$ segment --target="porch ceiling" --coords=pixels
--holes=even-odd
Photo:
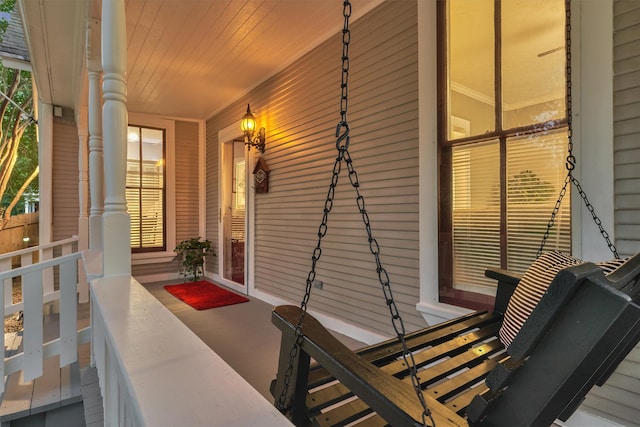
[[[341,0],[126,0],[128,110],[132,111],[181,118],[206,119],[243,95],[340,29],[343,23]],[[31,53],[35,77],[44,102],[76,109],[86,103],[85,73],[87,29],[92,21],[99,30],[100,0],[19,0]],[[383,0],[356,0],[354,8],[353,21]],[[90,37],[89,55],[97,55],[99,43],[98,37]]]

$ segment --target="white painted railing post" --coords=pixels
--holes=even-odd
[[[12,285],[12,278],[8,278],[1,281],[0,282],[4,289],[4,291],[0,292],[0,309],[2,312],[2,318],[5,319],[5,308],[6,292],[8,287],[11,291]],[[7,271],[11,269],[11,259],[9,256],[8,258],[0,259],[0,273]],[[0,386],[0,391],[4,392],[4,381],[5,375],[4,356],[1,364],[0,362],[0,377],[2,380]],[[0,336],[0,348],[5,349],[5,335],[3,332]],[[12,298],[12,293],[9,293],[9,302]],[[6,355],[6,351],[4,351],[2,355]]]
[[[79,187],[78,189],[79,193],[78,246],[78,251],[82,251],[88,249],[89,241],[89,224],[88,211],[89,207],[88,200],[89,193],[88,170],[88,148],[87,109],[84,108],[79,111],[77,120],[78,126],[79,149],[78,151]],[[79,300],[82,304],[88,301],[88,286],[83,266],[80,264],[78,274],[78,284]]]
[[[23,286],[24,315],[23,319],[24,329],[24,375],[25,381],[30,381],[43,375],[43,356],[42,352],[43,342],[43,300],[42,275],[40,271],[26,273],[22,276]]]
[[[2,293],[3,295],[2,307],[4,307],[4,301],[12,301],[12,279],[8,278],[3,281],[3,287],[4,289]],[[0,259],[0,273],[3,272],[8,271],[12,269],[12,261],[11,257],[7,257]]]
[[[43,245],[51,242],[52,236],[52,226],[53,220],[52,205],[53,189],[52,185],[53,170],[53,106],[49,104],[40,103],[38,111],[38,126],[39,136],[38,141],[39,173],[38,177],[40,194],[39,215],[39,244]]]
[[[44,293],[50,293],[54,291],[54,273],[53,268],[47,268],[42,271],[42,284]],[[44,246],[39,252],[39,262],[50,260],[54,258],[54,246]],[[29,265],[32,264],[32,260],[28,261],[28,264],[25,264],[25,259],[23,259],[21,266]],[[31,260],[32,254],[27,255]]]
[[[126,182],[127,136],[128,115],[126,104],[126,82],[125,78],[127,49],[126,38],[125,5],[123,0],[103,0],[102,5],[102,63],[104,72],[103,91],[104,95],[103,118],[104,150],[105,170],[109,173],[105,175],[105,209],[103,217],[103,267],[104,277],[131,275],[130,218],[127,212],[125,188]]]
[[[102,216],[104,212],[104,169],[102,125],[102,94],[100,86],[102,81],[100,50],[100,22],[96,20],[90,20],[87,41],[87,51],[89,90],[88,111],[89,139],[89,162],[90,196],[91,200],[89,222],[89,247],[94,250],[102,250],[103,245],[102,234]]]
[[[77,237],[37,247],[24,249],[7,254],[0,255],[0,266],[5,266],[14,257],[20,257],[24,264],[15,269],[1,269],[0,274],[0,284],[10,283],[17,278],[21,280],[23,299],[14,303],[11,299],[5,299],[5,292],[0,292],[0,306],[3,318],[21,311],[24,313],[23,350],[9,357],[4,357],[0,365],[0,379],[23,369],[25,382],[43,375],[43,360],[59,354],[61,367],[77,361],[78,344],[89,342],[91,329],[87,328],[77,331],[77,293],[78,271],[81,254],[73,251],[73,245],[78,241]],[[60,323],[59,336],[44,344],[43,327],[43,305],[59,302],[60,307]],[[58,267],[59,275],[59,291],[43,292],[43,279],[45,271],[51,271]],[[62,254],[46,260],[41,256],[37,262],[33,262],[33,256],[42,253]],[[5,334],[0,334],[0,348],[4,348]],[[0,395],[4,390],[5,382],[0,380]]]

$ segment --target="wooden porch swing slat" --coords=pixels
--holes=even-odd
[[[607,278],[596,264],[584,263],[560,270],[528,319],[506,351],[497,336],[509,300],[520,279],[500,270],[488,271],[486,275],[499,281],[494,313],[474,313],[406,335],[406,342],[414,357],[426,401],[437,426],[466,425],[550,425],[557,418],[565,420],[574,412],[593,385],[602,385],[618,365],[640,340],[640,254],[629,260]],[[402,349],[397,340],[390,340],[353,352],[339,342],[311,316],[307,314],[302,327],[303,337],[291,380],[295,386],[289,393],[291,419],[296,425],[343,426],[421,425],[422,407],[416,398],[408,371],[401,357]],[[274,309],[272,321],[283,333],[278,375],[272,386],[273,396],[279,396],[283,386],[282,375],[290,362],[290,347],[295,337],[300,308],[293,306],[281,306]]]

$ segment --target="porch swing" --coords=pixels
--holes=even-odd
[[[567,106],[569,147],[567,161],[567,176],[538,251],[538,258],[521,278],[502,270],[487,270],[486,275],[498,281],[494,312],[478,312],[407,334],[391,290],[390,279],[380,260],[380,248],[372,233],[364,198],[359,191],[360,184],[349,153],[350,129],[347,119],[351,3],[345,0],[342,7],[344,15],[340,117],[336,130],[336,158],[303,299],[300,306],[285,305],[274,308],[272,321],[282,332],[277,378],[270,385],[276,407],[298,426],[469,426],[551,425],[556,418],[567,420],[594,384],[602,385],[624,358],[640,340],[640,254],[622,261],[573,173],[576,158],[572,155],[570,56],[570,14],[567,0],[566,24],[567,40]],[[397,337],[353,352],[331,335],[307,310],[316,268],[322,252],[321,243],[328,230],[327,224],[343,162],[346,166],[376,265],[376,271]],[[581,261],[557,252],[542,252],[569,183],[575,185],[616,259],[600,265]]]

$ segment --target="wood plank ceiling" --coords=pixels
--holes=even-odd
[[[125,0],[128,47],[127,72],[129,111],[179,118],[207,119],[340,29],[343,24],[341,0]],[[82,102],[83,75],[79,71],[85,55],[76,46],[83,47],[88,15],[99,29],[101,0],[93,0],[87,8],[84,0],[21,0],[29,33],[33,32],[31,43],[34,61],[48,62],[48,74],[36,76],[42,93],[48,94],[45,101],[74,108],[73,103]],[[355,0],[352,21],[374,7],[383,0]],[[99,52],[96,45],[89,52]],[[337,68],[340,53],[336,52]]]

